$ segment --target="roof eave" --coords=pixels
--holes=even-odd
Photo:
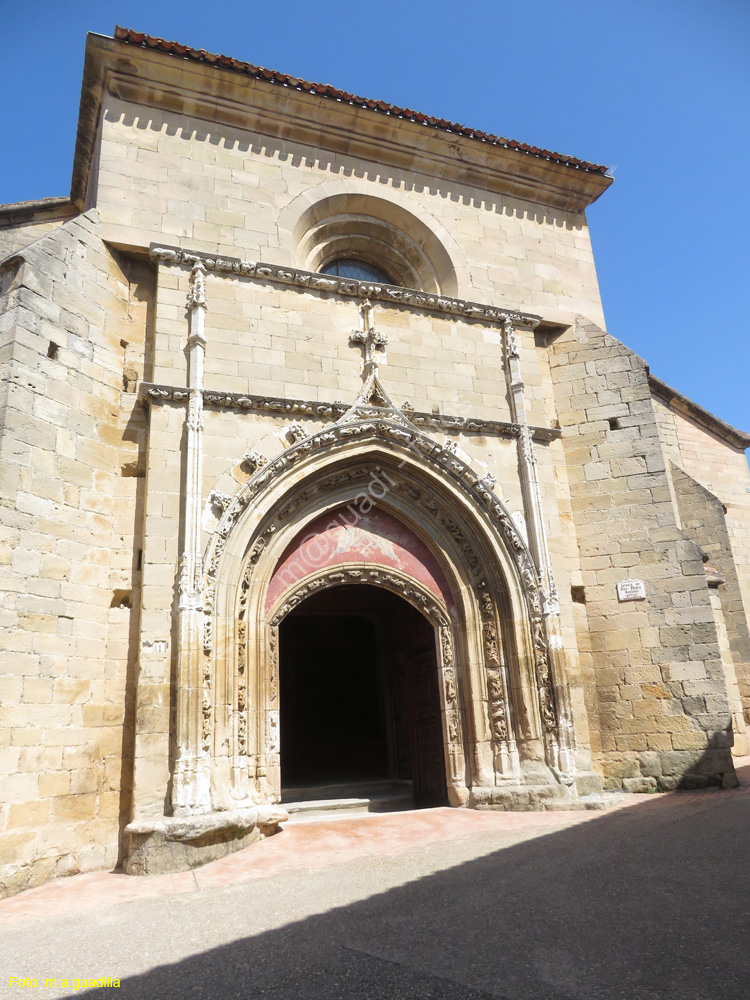
[[[69,196],[58,196],[23,201],[12,203],[0,204],[0,225],[7,226],[26,223],[32,219],[52,217],[67,217],[75,212],[75,208]]]
[[[241,74],[223,67],[180,58],[154,48],[145,48],[93,33],[87,39],[71,197],[80,208],[84,208],[94,158],[101,105],[108,87],[126,100],[140,100],[163,109],[170,106],[183,113],[240,127],[242,113],[253,114],[253,128],[273,136],[275,127],[281,137],[341,152],[346,126],[346,153],[404,168],[405,149],[413,158],[419,154],[419,169],[437,176],[454,176],[474,186],[575,213],[581,212],[607,189],[613,180],[599,169],[589,170],[516,148],[505,148],[498,144],[361,107]],[[383,136],[384,130],[394,130],[405,139],[400,150]]]
[[[697,424],[737,450],[743,451],[750,447],[750,434],[736,428],[719,418],[660,379],[649,373],[649,385],[653,394],[664,402],[672,409]]]
[[[115,42],[105,36],[89,33],[86,38],[83,74],[71,186],[71,201],[75,203],[80,211],[84,208],[96,143],[100,110],[105,87],[105,69],[104,52],[110,50]]]

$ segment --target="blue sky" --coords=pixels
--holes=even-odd
[[[36,0],[13,4],[6,0],[2,16],[5,46],[0,78],[5,149],[0,160],[0,203],[69,193],[86,31],[112,35],[116,23],[467,124],[487,131],[615,167],[615,184],[588,212],[608,330],[647,359],[654,373],[730,423],[750,431],[745,301],[750,284],[744,198],[750,160],[750,2],[746,0],[575,0],[428,2],[305,2],[221,4],[182,0],[178,3]]]

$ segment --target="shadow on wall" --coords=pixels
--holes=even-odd
[[[740,790],[660,796],[627,809],[606,813],[574,827],[507,848],[349,905],[226,945],[124,981],[120,996],[141,1000],[189,996],[223,998],[391,998],[555,1000],[746,1000],[750,975],[747,922],[750,893],[750,767],[745,767]],[[226,889],[240,912],[253,906],[254,884]],[[194,933],[193,920],[198,918],[187,903],[182,909],[186,933]],[[306,872],[291,884],[296,895],[305,891]],[[104,996],[105,990],[93,990],[80,995]]]
[[[731,721],[724,729],[706,733],[708,745],[704,751],[644,751],[639,756],[640,777],[635,780],[641,785],[645,782],[653,783],[653,788],[629,786],[627,777],[622,784],[627,791],[657,791],[667,792],[675,790],[688,791],[719,786],[725,789],[733,789],[739,785],[731,750],[734,740]]]

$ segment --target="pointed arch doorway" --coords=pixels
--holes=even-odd
[[[368,584],[342,585],[316,592],[293,609],[279,625],[279,654],[280,760],[282,799],[293,799],[304,789],[391,783],[411,788],[417,807],[448,805],[435,626],[400,595]]]

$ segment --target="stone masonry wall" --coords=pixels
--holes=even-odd
[[[585,215],[562,211],[490,193],[479,187],[422,173],[418,161],[406,172],[355,156],[332,153],[288,139],[284,141],[210,120],[129,103],[107,94],[103,118],[96,196],[106,238],[117,245],[147,247],[156,240],[204,251],[291,266],[305,266],[296,259],[291,227],[311,202],[347,192],[393,202],[451,234],[463,273],[457,295],[555,317],[579,312],[599,320],[602,315],[597,278]],[[324,105],[311,101],[311,113],[324,114]],[[363,197],[358,208],[348,210],[369,214]]]
[[[586,626],[577,636],[583,662],[593,670],[596,680],[598,734],[593,738],[608,786],[639,790],[735,783],[730,754],[730,716],[714,618],[699,548],[677,527],[644,361],[594,324],[581,319],[550,346],[550,369],[561,426],[585,598]],[[626,577],[645,580],[646,600],[618,603],[615,584]]]
[[[736,675],[745,720],[750,722],[750,635],[730,538],[727,526],[724,506],[721,501],[681,469],[673,466],[671,472],[682,528],[706,553],[710,565],[726,578],[726,582],[720,585],[718,592],[729,648],[728,652]]]
[[[362,350],[350,344],[350,334],[358,325],[360,307],[356,300],[308,291],[296,291],[247,279],[211,275],[208,280],[210,301],[206,327],[210,330],[205,363],[205,385],[208,390],[278,395],[325,401],[341,399],[353,402],[361,388]],[[428,411],[436,405],[444,412],[502,420],[509,420],[499,330],[476,322],[462,322],[378,303],[375,310],[376,327],[388,336],[387,363],[381,362],[384,381],[397,404],[409,399],[415,408]],[[185,306],[188,278],[186,269],[162,267],[159,273],[158,302],[154,359],[154,381],[185,385],[186,376],[185,342],[186,332]]]
[[[141,304],[131,311],[129,278],[98,237],[98,216],[92,211],[47,234],[7,264],[0,306],[0,356],[5,394],[2,400],[0,451],[2,485],[0,661],[0,895],[38,884],[53,875],[113,866],[118,860],[118,832],[129,804],[121,800],[125,717],[129,714],[128,637],[131,625],[133,535],[135,478],[122,479],[121,468],[137,460],[137,444],[123,400],[124,345],[143,337]]]
[[[745,453],[731,446],[683,414],[668,406],[658,397],[654,401],[663,448],[668,459],[717,497],[725,508],[726,527],[731,545],[740,589],[746,610],[750,609],[750,470]]]
[[[597,724],[591,730],[591,720],[596,720],[597,712],[596,679],[590,656],[580,657],[577,636],[587,631],[586,608],[580,601],[583,582],[572,505],[571,488],[566,461],[566,446],[562,440],[555,440],[545,450],[537,448],[540,477],[545,491],[545,514],[548,520],[548,544],[553,565],[554,576],[560,599],[560,612],[563,640],[567,660],[571,702],[576,728],[576,740],[582,768],[590,763],[591,755],[601,753],[601,740]],[[539,330],[536,334],[536,357],[544,424],[555,426],[558,419],[552,385],[548,336]],[[554,505],[548,501],[547,497],[554,498]],[[574,587],[577,600],[573,601]]]
[[[0,206],[0,261],[16,253],[60,226],[63,222],[77,214],[73,206],[69,205],[55,212],[51,212],[42,206],[36,211],[13,212],[14,206]]]

